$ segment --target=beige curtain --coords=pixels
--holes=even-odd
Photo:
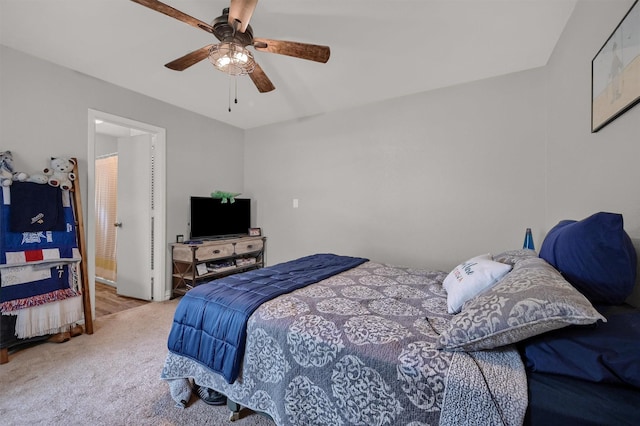
[[[102,278],[111,281],[116,281],[117,262],[116,261],[116,243],[117,233],[114,224],[117,219],[117,173],[118,159],[117,154],[103,158],[97,159],[95,165],[95,213],[96,233],[95,237],[96,245],[96,254],[95,258],[96,270],[96,278]]]

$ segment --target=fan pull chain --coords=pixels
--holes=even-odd
[[[232,77],[229,73],[229,85],[228,102],[228,111],[231,112],[231,81]]]
[[[237,104],[238,102],[237,89],[238,91],[237,84],[237,78],[235,78],[230,73],[229,75],[229,79],[230,77],[229,84],[229,88],[228,107],[228,111],[231,112],[231,85],[232,87],[231,79],[233,79],[233,83],[235,87],[235,92],[234,103]]]

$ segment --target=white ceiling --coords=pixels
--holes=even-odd
[[[207,59],[181,72],[168,70],[164,64],[198,48],[216,41],[210,34],[128,0],[0,0],[0,44],[243,129],[335,111],[443,87],[529,69],[545,65],[574,7],[576,0],[260,0],[250,22],[256,37],[296,41],[331,46],[331,58],[324,64],[263,52],[255,52],[256,59],[276,87],[274,92],[260,94],[247,76],[238,79],[238,102],[228,113],[229,77],[214,69]],[[169,5],[208,24],[220,14],[229,0],[163,0]]]

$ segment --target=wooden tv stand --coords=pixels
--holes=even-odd
[[[264,262],[266,237],[262,236],[253,237],[245,236],[204,241],[197,243],[172,243],[172,289],[171,298],[183,295],[189,290],[201,283],[213,280],[221,277],[264,267]]]

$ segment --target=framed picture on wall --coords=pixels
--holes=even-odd
[[[592,61],[592,98],[591,131],[595,133],[640,102],[640,6],[636,0],[627,13],[599,51]]]

